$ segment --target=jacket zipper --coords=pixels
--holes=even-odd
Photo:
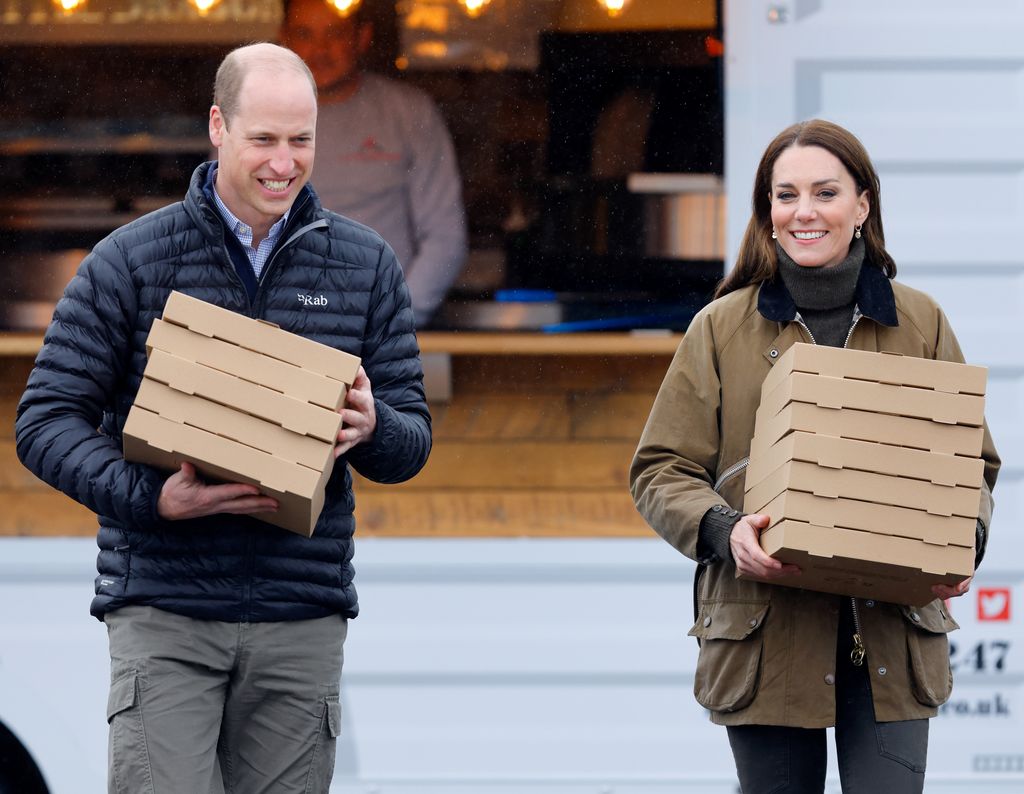
[[[252,612],[251,604],[252,590],[252,583],[255,573],[255,538],[253,533],[249,533],[246,540],[245,557],[245,576],[243,588],[242,603],[242,609],[240,617],[240,622],[245,623],[249,623]]]
[[[850,340],[855,329],[860,320],[863,316],[858,307],[855,306],[852,322],[846,338],[843,345],[844,349],[848,347]]]
[[[315,228],[324,227],[328,225],[326,220],[320,219],[298,229],[280,246],[265,266],[257,283],[257,292],[253,299],[249,301],[250,312],[254,313],[260,290],[268,272],[282,250],[290,246],[303,235]],[[251,616],[251,599],[252,581],[255,571],[255,540],[251,535],[246,541],[246,574],[242,598],[243,609],[240,617],[243,622],[248,622]],[[229,233],[224,224],[220,223],[221,245],[227,257],[230,272],[248,300],[248,293],[241,279],[238,275],[227,249],[225,235]]]
[[[863,643],[858,604],[856,597],[851,596],[850,600],[855,632],[852,638],[853,642],[853,647],[850,654],[852,664],[857,667],[862,666],[866,655],[866,650]],[[862,315],[855,304],[854,312],[850,328],[843,345],[844,350],[848,347],[854,331]]]
[[[795,316],[795,320],[806,332],[811,341],[811,343],[816,345],[818,344],[814,336],[809,327],[803,319],[799,312],[796,312]]]
[[[329,225],[326,219],[320,218],[297,229],[281,244],[277,248],[264,266],[258,279],[256,293],[252,302],[253,314],[259,301],[262,287],[282,251],[289,247],[297,240],[310,231],[317,228],[325,228]],[[310,200],[307,196],[301,204],[292,207],[291,211],[298,214]]]
[[[853,645],[850,655],[852,664],[858,667],[862,666],[866,655],[866,649],[863,643],[859,611],[856,597],[851,596],[850,601],[854,626]],[[847,348],[858,323],[863,315],[855,304],[851,325],[843,344],[843,349]],[[795,314],[795,319],[807,333],[813,344],[817,344],[812,332],[798,312]]]
[[[856,597],[850,597],[851,601],[853,623],[854,621],[853,647],[850,653],[850,658],[853,665],[859,667],[863,664],[866,654],[866,650],[862,638],[859,612]]]
[[[248,297],[248,292],[241,278],[237,272],[226,242],[226,235],[230,232],[216,210],[210,209],[214,216],[219,221],[220,239],[221,248],[230,276],[235,282],[245,296],[247,302],[250,308],[252,304]]]
[[[749,463],[749,457],[746,457],[727,468],[719,477],[713,486],[713,490],[719,493],[722,486],[731,479],[739,474],[742,470],[746,468]]]
[[[288,237],[285,242],[280,245],[266,264],[261,272],[258,282],[258,287],[262,286],[272,266],[276,261],[281,252],[292,245],[298,239],[313,229],[327,227],[327,220],[319,219],[300,228]]]
[[[329,226],[325,219],[318,219],[301,227],[293,232],[277,249],[265,265],[257,282],[257,290],[251,305],[253,313],[256,314],[256,307],[260,300],[262,287],[268,274],[282,251],[293,245],[297,240],[313,229]],[[247,545],[247,563],[248,573],[244,586],[245,622],[249,620],[251,609],[252,580],[255,573],[255,547],[254,538],[250,535]]]

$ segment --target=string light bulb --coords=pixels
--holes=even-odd
[[[473,18],[480,16],[492,0],[458,0],[463,7],[467,15]]]
[[[200,16],[204,16],[221,0],[188,0],[196,9]]]
[[[361,4],[362,0],[326,0],[327,4],[341,17],[347,17],[353,13]]]
[[[86,0],[54,0],[54,3],[64,14],[69,15],[81,9],[85,4]]]
[[[602,6],[603,6],[610,17],[616,17],[622,14],[623,10],[627,7],[632,0],[596,0]]]

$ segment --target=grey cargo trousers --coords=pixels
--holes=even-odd
[[[327,794],[333,773],[336,741],[341,725],[339,690],[347,621],[339,615],[313,620],[271,623],[232,623],[198,620],[149,607],[131,606],[106,614],[111,661],[111,681],[107,715],[109,725],[108,792],[115,794],[256,794],[261,792]]]

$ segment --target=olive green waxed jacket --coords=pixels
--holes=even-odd
[[[652,528],[687,557],[706,564],[697,589],[696,621],[690,632],[702,642],[693,686],[697,699],[720,725],[767,724],[816,728],[834,725],[836,646],[840,607],[844,597],[738,579],[732,560],[699,559],[697,545],[700,520],[713,505],[727,503],[737,510],[742,508],[745,468],[763,380],[778,357],[796,342],[813,342],[784,286],[778,281],[742,288],[709,304],[693,319],[668,370],[649,417],[630,470],[631,491],[638,509]],[[891,721],[931,717],[950,695],[952,684],[946,633],[958,627],[941,600],[918,608],[858,599],[857,604],[877,721]],[[945,315],[930,296],[889,280],[879,269],[865,262],[857,287],[857,308],[847,346],[854,349],[892,352],[923,358],[963,362],[963,356]],[[983,453],[986,463],[979,522],[988,530],[999,460],[986,427]],[[717,493],[712,487],[725,475]]]

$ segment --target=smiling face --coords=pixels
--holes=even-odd
[[[268,230],[291,206],[301,189],[309,181],[314,157],[314,137],[317,113],[316,97],[307,77],[292,69],[264,69],[254,68],[245,76],[239,93],[237,110],[228,122],[216,104],[211,108],[209,125],[211,141],[218,150],[218,168],[215,180],[217,192],[234,215],[253,228],[257,238],[265,237]]]
[[[836,156],[820,146],[790,146],[779,155],[773,167],[770,198],[772,224],[778,236],[778,242],[794,262],[805,267],[828,267],[839,263],[847,256],[856,227],[867,218],[870,206],[867,191],[859,191],[850,173]]]

